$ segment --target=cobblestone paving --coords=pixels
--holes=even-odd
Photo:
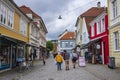
[[[56,66],[53,59],[52,58],[48,59],[46,64],[44,67],[40,61],[38,62],[36,62],[35,66],[30,69],[30,70],[22,72],[23,73],[19,73],[15,71],[11,71],[7,73],[0,74],[0,80],[10,80],[14,77],[19,79],[20,80],[120,80],[120,69],[109,69],[106,65],[102,65],[96,64],[95,65],[91,64],[87,64],[86,67],[81,67],[77,66],[76,69],[73,69],[71,63],[70,66],[70,70],[68,71],[65,70],[64,63],[62,65],[62,69],[61,71],[57,71]]]

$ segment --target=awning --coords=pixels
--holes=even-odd
[[[100,41],[100,39],[96,39],[96,40],[91,41],[84,45],[83,45],[81,49],[83,49],[87,48],[91,45],[99,41]]]
[[[16,44],[18,43],[21,44],[24,44],[25,46],[26,42],[13,38],[10,37],[2,34],[0,34],[0,38],[6,39],[6,40],[11,41],[12,44],[12,42]]]

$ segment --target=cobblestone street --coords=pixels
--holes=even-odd
[[[41,63],[43,62],[38,61],[36,62],[34,67],[31,68],[31,70],[25,71],[21,73],[17,72],[16,70],[12,71],[10,71],[3,73],[0,74],[0,80],[12,80],[10,79],[15,78],[17,79],[18,77],[18,80],[120,80],[120,69],[110,69],[105,65],[93,64],[95,65],[91,64],[87,64],[86,67],[78,67],[77,65],[76,69],[73,69],[71,63],[70,66],[70,70],[68,71],[65,70],[64,63],[62,65],[62,69],[61,71],[57,71],[56,66],[53,59],[51,58],[50,58],[46,61],[46,65],[45,66]]]

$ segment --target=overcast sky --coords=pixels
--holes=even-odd
[[[90,8],[96,6],[97,2],[99,1],[101,2],[101,6],[107,6],[107,0],[14,0],[17,5],[19,6],[26,5],[28,7],[29,7],[35,12],[42,17],[43,20],[45,24],[48,31],[47,38],[47,40],[53,40],[58,39],[58,35],[60,35],[63,31],[64,33],[65,29],[68,29],[68,31],[74,31],[75,29],[75,24],[78,16],[85,11]],[[59,14],[60,15],[62,16],[62,19],[58,19]]]

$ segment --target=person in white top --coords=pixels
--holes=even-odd
[[[78,56],[76,52],[75,54],[75,50],[72,54],[72,58],[73,68],[75,68],[77,59],[78,59]]]

